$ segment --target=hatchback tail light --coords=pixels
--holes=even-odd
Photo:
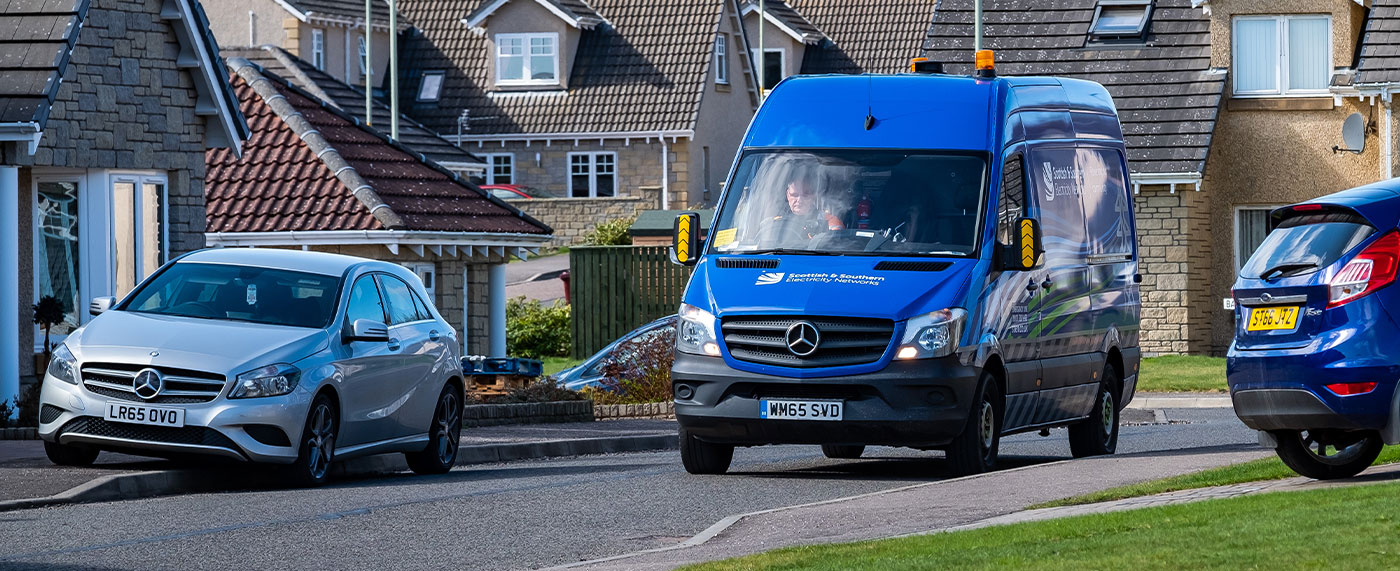
[[[1344,396],[1362,394],[1368,393],[1375,389],[1378,384],[1377,382],[1357,382],[1355,383],[1339,383],[1326,385],[1326,388],[1339,396]]]
[[[1328,308],[1336,307],[1363,297],[1391,283],[1395,280],[1400,259],[1400,233],[1392,231],[1371,244],[1344,266],[1328,283],[1330,294]]]

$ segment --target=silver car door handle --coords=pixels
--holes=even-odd
[[[390,338],[388,341],[388,348],[392,351],[398,351],[401,346],[399,340]]]
[[[430,330],[428,335],[430,340],[434,341],[438,341],[440,338],[440,333],[436,330]]]

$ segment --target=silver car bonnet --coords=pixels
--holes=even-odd
[[[328,335],[325,330],[277,325],[137,313],[125,311],[109,311],[99,316],[66,340],[68,347],[82,363],[105,362],[157,365],[196,370],[233,376],[252,369],[276,363],[293,363],[328,347]]]

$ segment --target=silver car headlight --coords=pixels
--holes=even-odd
[[[250,398],[276,396],[288,394],[296,387],[300,376],[300,371],[294,366],[287,364],[274,364],[237,375],[236,383],[230,392],[228,398]]]
[[[74,385],[78,384],[78,374],[76,370],[76,360],[72,353],[66,346],[66,344],[60,343],[51,354],[49,365],[46,371],[47,375],[51,376],[57,379]]]
[[[678,350],[692,354],[712,356],[720,356],[720,351],[715,334],[715,317],[709,312],[698,307],[682,303],[678,315],[676,342]]]
[[[917,359],[943,357],[953,354],[959,347],[960,340],[967,315],[966,309],[958,308],[949,308],[910,318],[908,322],[896,356],[897,359]]]

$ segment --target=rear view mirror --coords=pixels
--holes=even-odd
[[[673,229],[673,241],[671,251],[672,263],[688,266],[696,265],[700,249],[699,234],[700,229],[698,213],[687,212],[681,214],[676,217]]]
[[[1032,218],[1020,218],[1015,223],[1012,244],[1005,246],[1002,251],[1002,269],[1007,270],[1023,271],[1033,269],[1039,266],[1043,250],[1041,231],[1038,221]]]
[[[388,342],[388,336],[387,327],[384,323],[368,319],[356,319],[352,324],[350,334],[346,336],[348,341]]]
[[[98,297],[92,298],[89,308],[90,315],[95,316],[102,314],[111,308],[115,304],[116,298],[114,297],[108,296],[106,297]]]

